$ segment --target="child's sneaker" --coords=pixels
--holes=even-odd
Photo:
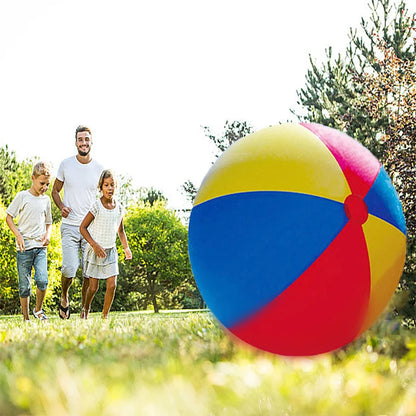
[[[40,311],[36,312],[34,308],[33,311],[33,315],[34,315],[36,319],[38,319],[42,321],[48,321],[48,319],[46,315],[42,309]]]

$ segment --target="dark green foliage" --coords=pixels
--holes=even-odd
[[[31,176],[32,176],[33,165],[38,161],[37,158],[30,159],[23,161],[18,160],[14,151],[10,151],[7,145],[4,147],[0,148],[0,199],[6,207],[11,203],[16,194],[20,191],[25,190],[30,188],[32,184]],[[54,224],[61,221],[61,213],[54,203],[52,201],[52,215]],[[46,194],[51,198],[51,192],[54,179],[51,177],[51,184]]]
[[[380,69],[376,57],[378,39],[385,41],[387,46],[392,48],[400,59],[415,60],[415,43],[412,37],[412,30],[415,26],[414,15],[409,15],[404,0],[397,6],[392,5],[390,0],[373,0],[369,3],[370,19],[361,19],[361,31],[350,29],[350,41],[344,55],[339,54],[334,58],[331,47],[327,51],[327,61],[319,67],[310,56],[311,69],[306,72],[306,85],[298,91],[299,103],[307,113],[299,117],[301,120],[318,123],[342,130],[362,143],[379,159],[382,155],[385,147],[377,138],[377,134],[385,128],[388,121],[384,116],[375,120],[371,118],[357,106],[357,102],[361,99],[364,86],[356,81],[355,74],[359,74],[369,71],[376,71]]]
[[[20,308],[18,288],[18,278],[16,264],[16,253],[15,238],[6,223],[6,208],[0,203],[0,314],[11,314],[19,312]]]
[[[6,207],[10,204],[17,192],[31,187],[32,162],[28,161],[24,162],[19,162],[16,157],[15,152],[9,150],[7,145],[4,147],[0,148],[0,196],[3,203]]]
[[[163,203],[157,202],[152,205],[143,203],[131,206],[125,219],[125,229],[133,256],[131,261],[123,260],[124,252],[120,247],[120,274],[114,308],[119,309],[146,309],[151,305],[156,313],[162,308],[200,307],[200,298],[192,274],[188,257],[187,242],[187,230],[173,212],[166,209]]]
[[[192,181],[191,180],[187,180],[182,186],[182,188],[187,198],[190,202],[193,202],[195,198],[198,191],[196,187]]]

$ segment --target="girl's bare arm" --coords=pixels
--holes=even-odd
[[[129,261],[132,257],[132,254],[128,244],[126,233],[125,233],[123,220],[122,218],[118,231],[118,235],[120,239],[120,241],[124,249],[127,261],[128,259]]]
[[[88,230],[88,226],[90,225],[94,218],[94,217],[91,212],[88,212],[81,224],[79,229],[81,234],[85,239],[91,246],[93,248],[96,255],[101,258],[105,258],[106,256],[105,251],[91,236]]]

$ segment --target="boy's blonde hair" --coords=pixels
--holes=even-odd
[[[116,186],[117,184],[113,171],[110,169],[105,169],[101,174],[98,184],[98,189],[101,191],[105,179],[112,178],[113,178]]]
[[[37,178],[42,175],[49,177],[51,176],[51,166],[47,163],[43,162],[39,162],[34,165],[32,175],[36,178]]]

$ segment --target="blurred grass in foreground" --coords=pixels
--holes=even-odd
[[[103,321],[98,314],[83,322],[74,315],[67,322],[53,316],[47,324],[36,322],[24,325],[21,317],[0,317],[0,415],[52,415],[56,416],[111,415],[179,415],[239,415],[331,415],[416,415],[416,333],[381,324],[347,347],[334,353],[311,358],[285,358],[255,350],[225,335],[217,322],[209,312],[155,313],[111,313],[109,321]]]

